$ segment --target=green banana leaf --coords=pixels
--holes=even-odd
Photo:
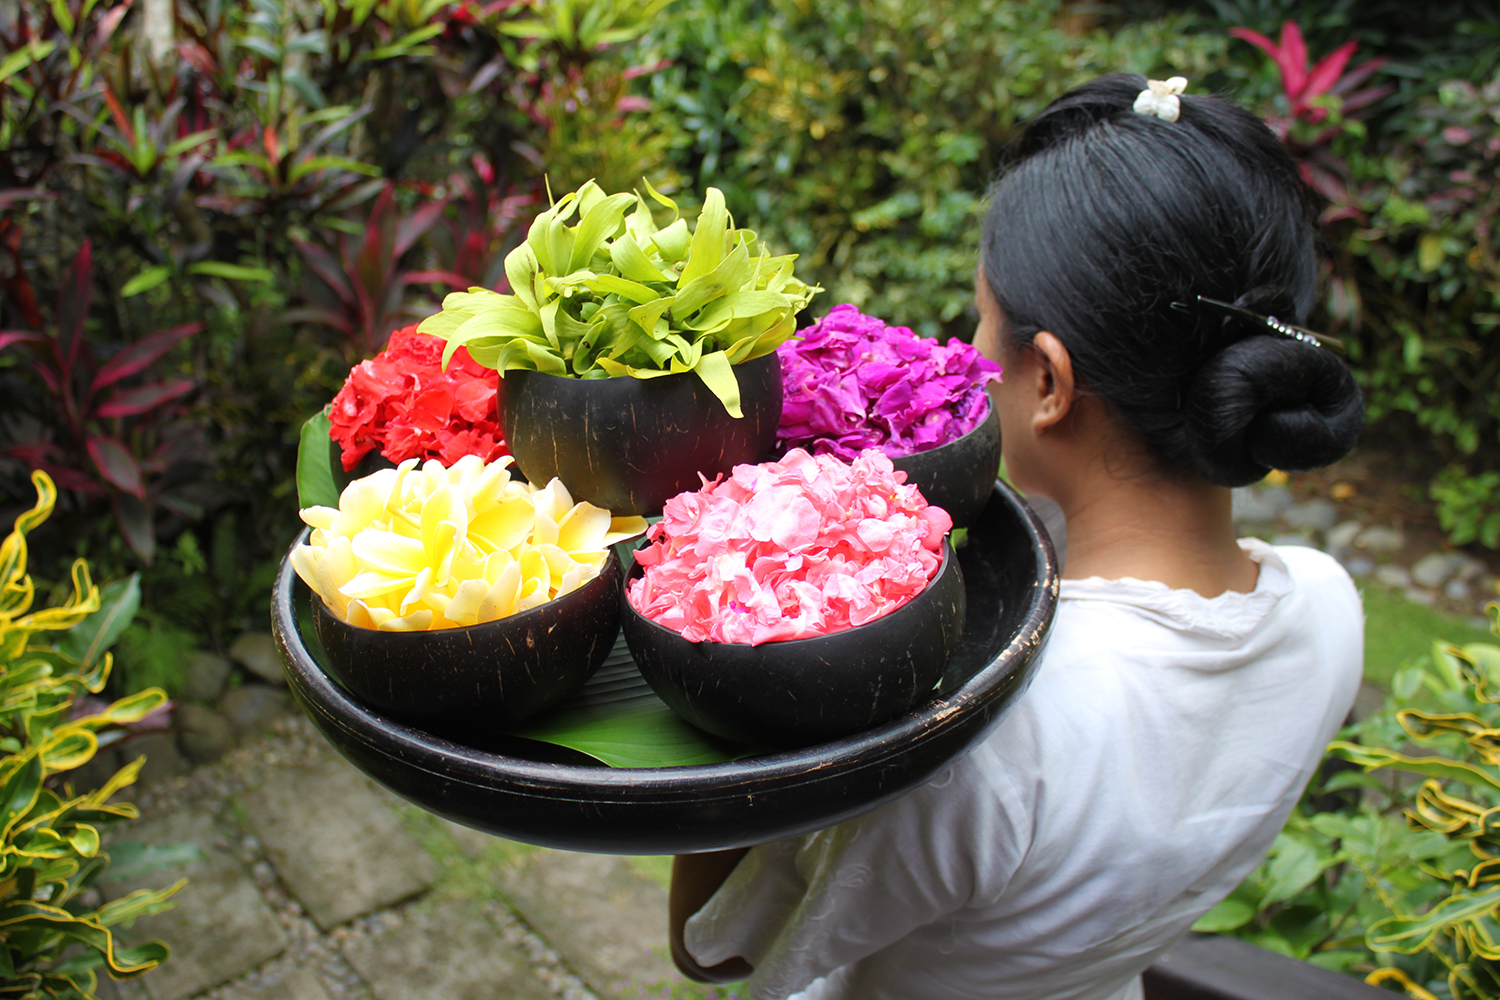
[[[664,767],[720,763],[754,754],[754,749],[716,739],[687,723],[655,697],[625,703],[565,705],[535,721],[529,721],[513,731],[512,735],[566,747],[584,753],[616,768]]]
[[[301,429],[296,466],[296,480],[299,507],[324,506],[337,508],[341,491],[350,478],[343,473],[341,461],[336,455],[339,447],[330,437],[331,424],[328,406],[306,420]]]

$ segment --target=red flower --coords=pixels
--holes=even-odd
[[[385,458],[398,463],[409,458],[431,458],[449,466],[465,455],[476,454],[488,462],[509,453],[497,421],[495,373],[473,361],[464,348],[458,348],[444,372],[441,363],[444,342],[411,326],[393,333],[384,352],[354,367],[331,407],[331,438],[341,445],[344,471],[351,471],[369,451],[378,449]]]

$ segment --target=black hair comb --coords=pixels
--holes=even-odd
[[[1207,306],[1241,320],[1266,328],[1270,332],[1313,346],[1326,346],[1330,344],[1342,348],[1343,343],[1340,339],[1313,331],[1281,321],[1274,316],[1266,316],[1236,305],[1199,295],[1195,301],[1201,306]],[[1171,307],[1188,313],[1196,310],[1193,303],[1173,302]]]

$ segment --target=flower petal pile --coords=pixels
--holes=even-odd
[[[332,438],[341,445],[343,469],[350,472],[369,451],[376,449],[392,462],[429,458],[451,466],[464,456],[475,455],[487,463],[509,453],[497,420],[495,373],[472,360],[464,349],[456,351],[445,372],[442,363],[444,341],[409,327],[393,332],[384,352],[355,366],[333,401],[330,414]]]
[[[629,601],[639,613],[695,642],[710,641],[754,644],[824,635],[866,623],[902,606],[925,588],[940,566],[942,540],[953,524],[945,511],[928,503],[882,453],[870,449],[848,463],[795,448],[779,462],[736,466],[731,477],[676,496],[665,504],[663,520],[649,529],[650,544],[635,553],[645,572],[627,588]]]
[[[877,448],[890,457],[901,457],[944,445],[972,431],[988,412],[987,383],[1000,377],[1001,366],[980,356],[976,348],[955,339],[945,345],[861,313],[852,304],[841,304],[801,334],[801,340],[787,341],[778,348],[783,370],[784,402],[777,442],[784,448],[800,447],[852,461],[865,448]]]
[[[335,614],[354,626],[391,631],[408,631],[470,626],[524,611],[571,592],[596,577],[609,556],[609,545],[644,532],[647,523],[640,517],[612,518],[609,512],[585,502],[575,503],[559,479],[542,488],[509,478],[510,456],[488,464],[476,456],[465,456],[448,468],[433,460],[418,468],[415,458],[348,484],[336,508],[312,506],[299,512],[314,532],[290,555],[295,571]]]

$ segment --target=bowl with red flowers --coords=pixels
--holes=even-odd
[[[952,521],[942,509],[928,504],[879,450],[866,450],[851,462],[795,449],[779,461],[737,466],[731,475],[669,499],[627,579],[623,633],[642,674],[663,701],[689,722],[715,735],[759,745],[806,746],[858,732],[894,718],[929,697],[959,640],[965,616],[965,593],[960,566],[945,538]]]
[[[783,402],[777,442],[780,449],[802,448],[818,455],[832,455],[850,462],[865,449],[879,449],[918,486],[927,501],[948,511],[956,527],[969,527],[980,514],[991,495],[1000,460],[999,424],[985,387],[1001,375],[1000,365],[982,357],[973,346],[954,339],[945,344],[861,313],[855,306],[844,303],[777,349],[782,364]]]
[[[355,364],[324,415],[327,435],[338,448],[342,471],[352,474],[372,452],[393,465],[409,459],[436,460],[448,466],[471,454],[489,463],[510,453],[498,422],[497,391],[493,372],[476,363],[464,349],[455,350],[444,365],[444,342],[411,326],[393,331],[385,348],[375,357]]]

